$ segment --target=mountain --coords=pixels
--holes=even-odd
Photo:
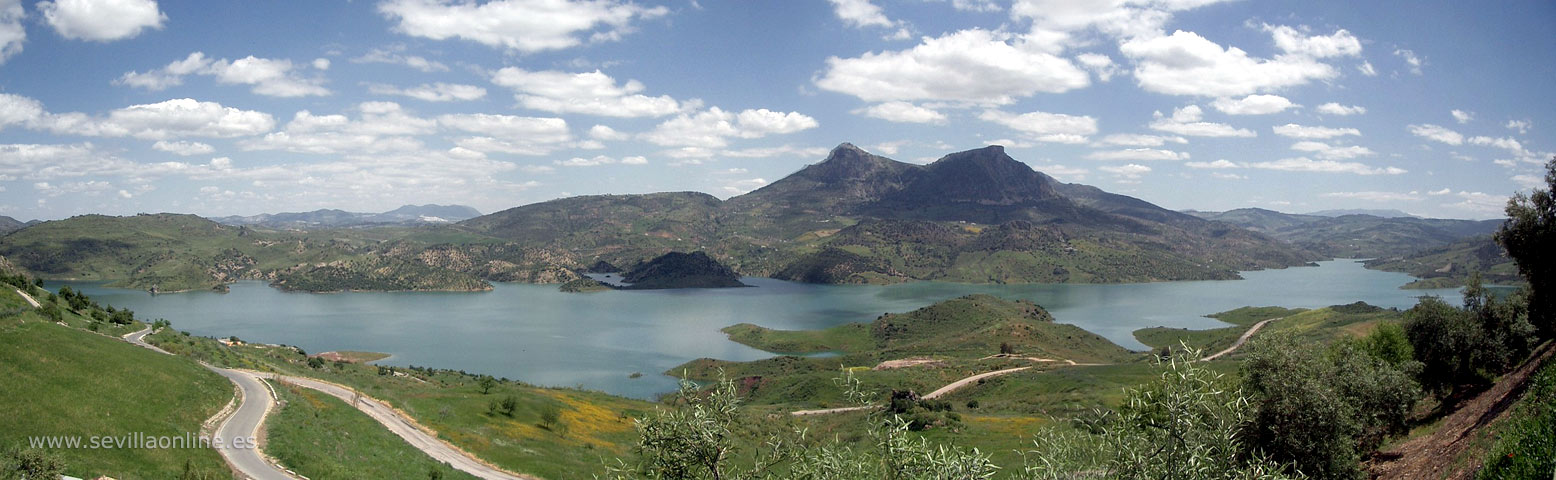
[[[622,282],[628,284],[624,289],[723,288],[748,286],[740,281],[739,275],[729,268],[719,263],[703,252],[697,251],[692,253],[671,252],[635,266],[622,275]]]
[[[459,223],[458,227],[507,240],[568,250],[580,258],[629,264],[673,250],[703,250],[743,274],[828,283],[876,283],[931,279],[967,282],[1109,282],[1236,278],[1236,270],[1301,265],[1319,256],[1255,233],[1161,208],[1151,203],[1084,185],[1061,183],[1008,156],[1002,147],[994,146],[950,154],[928,165],[909,164],[874,155],[846,142],[833,150],[826,159],[752,192],[723,201],[703,194],[681,193],[579,197],[523,206]]]
[[[22,222],[11,217],[7,216],[0,216],[0,235],[4,235],[27,227],[37,222]]]
[[[1367,215],[1385,218],[1421,218],[1419,217],[1399,210],[1391,209],[1333,209],[1311,212],[1305,215],[1332,217],[1337,217],[1351,215]]]
[[[1483,235],[1461,239],[1447,245],[1425,249],[1411,254],[1373,259],[1366,262],[1368,268],[1406,273],[1421,279],[1408,284],[1403,288],[1449,288],[1462,286],[1473,273],[1480,273],[1485,283],[1511,285],[1523,282],[1516,265],[1501,246],[1490,236]]]
[[[1185,212],[1202,218],[1234,224],[1332,257],[1371,258],[1400,256],[1419,251],[1442,247],[1463,239],[1492,234],[1501,224],[1502,220],[1478,220],[1434,219],[1409,216],[1390,217],[1362,214],[1332,216],[1288,214],[1264,209],[1246,208],[1221,212]]]
[[[377,213],[361,213],[332,209],[322,209],[309,212],[294,212],[248,216],[232,216],[211,218],[219,223],[237,226],[259,226],[272,228],[298,229],[352,227],[385,224],[429,224],[450,223],[481,216],[480,212],[471,207],[460,205],[405,205],[389,212]]]

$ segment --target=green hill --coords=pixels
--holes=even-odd
[[[1405,273],[1420,278],[1401,288],[1449,288],[1462,286],[1473,273],[1480,273],[1485,283],[1510,285],[1522,283],[1522,278],[1518,274],[1517,267],[1501,247],[1489,236],[1479,236],[1457,241],[1449,245],[1423,250],[1412,254],[1373,259],[1364,263],[1368,268]]]
[[[222,408],[233,396],[230,382],[187,359],[159,354],[104,335],[52,323],[29,307],[18,312],[21,299],[8,289],[0,294],[0,303],[9,313],[0,319],[0,394],[0,447],[27,448],[29,436],[77,437],[85,444],[94,436],[144,435],[177,437],[200,433],[202,422]],[[63,461],[68,475],[90,479],[102,475],[120,479],[154,479],[179,478],[187,463],[197,471],[226,473],[228,469],[214,449],[113,449],[55,448],[45,450]],[[66,312],[71,324],[83,324],[88,321]]]

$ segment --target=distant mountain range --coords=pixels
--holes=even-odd
[[[361,213],[332,209],[322,209],[309,212],[299,212],[210,218],[219,223],[237,226],[261,226],[275,228],[332,228],[387,224],[425,224],[452,223],[480,216],[480,212],[471,207],[460,205],[405,205],[389,212],[377,213]]]
[[[481,290],[490,281],[561,283],[575,280],[592,265],[636,265],[671,252],[701,252],[738,274],[816,283],[889,283],[924,280],[976,283],[1105,283],[1238,278],[1237,271],[1293,266],[1333,257],[1397,258],[1493,232],[1500,221],[1447,220],[1369,215],[1296,215],[1254,208],[1219,212],[1179,212],[1087,185],[1062,183],[1007,155],[999,145],[949,154],[926,166],[899,162],[844,143],[822,160],[753,192],[725,200],[697,192],[581,196],[526,205],[484,215],[464,206],[409,206],[377,215],[330,210],[215,219],[225,225],[189,215],[83,216],[43,223],[0,238],[0,254],[44,277],[113,281],[115,285],[172,290],[203,289],[239,279],[264,279],[281,288],[314,291],[355,290]],[[1497,260],[1468,244],[1455,254],[1411,263],[1410,271],[1442,261],[1467,266],[1470,253],[1489,264]],[[334,228],[325,236],[309,230]]]
[[[1333,209],[1311,212],[1305,215],[1335,217],[1351,215],[1367,215],[1385,218],[1421,218],[1419,217],[1402,211],[1391,209]]]

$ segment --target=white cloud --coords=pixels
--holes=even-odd
[[[1511,180],[1522,189],[1533,189],[1546,187],[1546,182],[1542,176],[1522,174],[1511,177]]]
[[[275,119],[267,113],[227,107],[215,102],[205,102],[184,98],[149,104],[135,105],[112,111],[104,118],[94,118],[81,113],[46,114],[36,122],[38,126],[58,134],[111,137],[128,136],[152,140],[186,137],[203,137],[226,138],[255,135],[269,131],[275,127]]]
[[[39,2],[36,7],[46,22],[62,36],[69,39],[105,42],[135,37],[145,29],[160,29],[167,18],[159,9],[155,0],[54,0]]]
[[[1319,126],[1306,126],[1295,124],[1287,124],[1272,127],[1272,131],[1277,135],[1291,138],[1306,139],[1326,139],[1344,136],[1361,136],[1360,130],[1354,128],[1335,128]]]
[[[1528,120],[1510,120],[1505,124],[1505,128],[1512,130],[1516,130],[1521,134],[1527,134],[1528,130],[1532,127],[1532,123]]]
[[[1154,113],[1155,119],[1148,125],[1150,129],[1188,136],[1211,137],[1257,137],[1256,133],[1251,130],[1240,128],[1225,124],[1201,121],[1203,117],[1203,110],[1196,105],[1189,105],[1175,110],[1171,116],[1165,116],[1159,112]]]
[[[403,65],[427,73],[450,71],[445,64],[420,56],[404,54],[406,47],[402,45],[396,45],[386,48],[374,49],[360,57],[353,58],[349,61],[356,63],[378,63],[398,65]]]
[[[1276,95],[1263,95],[1258,94],[1246,96],[1240,99],[1226,98],[1221,98],[1212,102],[1212,106],[1221,112],[1231,115],[1261,115],[1277,113],[1296,106],[1287,98]]]
[[[0,93],[0,131],[10,125],[26,125],[31,124],[43,117],[45,111],[41,103],[34,99],[18,95]]]
[[[617,141],[629,139],[630,135],[616,131],[615,129],[605,125],[594,125],[589,131],[589,136],[595,140],[610,141]]]
[[[1455,195],[1461,200],[1456,203],[1442,204],[1443,207],[1469,212],[1490,217],[1502,217],[1507,203],[1508,197],[1504,195],[1493,195],[1480,192],[1459,191]]]
[[[1252,58],[1244,50],[1234,47],[1224,48],[1194,33],[1179,30],[1168,36],[1145,37],[1128,40],[1120,45],[1120,51],[1137,62],[1133,73],[1140,87],[1156,93],[1218,97],[1239,96],[1306,84],[1318,80],[1328,80],[1339,75],[1334,68],[1311,57],[1300,55],[1281,55],[1271,59]]]
[[[1428,192],[1428,195],[1435,196],[1448,195],[1452,193],[1452,189],[1446,187],[1436,191],[1432,191]]]
[[[1212,162],[1186,162],[1184,165],[1190,168],[1203,169],[1228,169],[1241,168],[1237,164],[1224,159],[1219,159]]]
[[[645,87],[634,79],[618,85],[615,79],[597,70],[592,72],[574,73],[555,71],[528,71],[514,67],[506,67],[495,73],[491,79],[495,84],[516,90],[515,99],[526,108],[556,113],[574,113],[615,117],[659,117],[676,113],[682,109],[681,103],[668,96],[651,97],[641,94]]]
[[[1451,145],[1461,145],[1464,140],[1463,135],[1459,133],[1441,126],[1430,124],[1422,124],[1416,125],[1408,125],[1407,129],[1415,136]]]
[[[404,96],[431,102],[468,101],[483,98],[487,92],[485,88],[469,85],[438,82],[405,88],[401,88],[390,85],[378,84],[369,84],[369,92],[381,95],[395,95]]]
[[[869,102],[938,100],[979,104],[1006,104],[1039,92],[1058,93],[1084,87],[1090,84],[1089,75],[1067,60],[1045,50],[1050,46],[1006,33],[972,28],[925,40],[909,50],[868,53],[856,58],[828,57],[826,69],[814,82],[821,89],[852,95]]]
[[[1366,108],[1361,106],[1346,106],[1335,102],[1331,102],[1317,106],[1316,111],[1322,114],[1341,116],[1357,115],[1366,113]]]
[[[722,190],[729,193],[737,195],[743,194],[764,186],[769,182],[762,178],[751,178],[753,179],[736,180],[729,182],[722,186]]]
[[[1375,168],[1361,163],[1353,162],[1342,162],[1330,160],[1314,160],[1304,157],[1297,157],[1278,160],[1274,161],[1247,163],[1246,167],[1252,168],[1283,171],[1326,173],[1347,173],[1361,175],[1376,175],[1383,174],[1394,175],[1407,173],[1407,170],[1394,167]]]
[[[1400,57],[1405,61],[1411,72],[1416,75],[1420,75],[1423,73],[1422,68],[1425,62],[1412,51],[1407,49],[1396,49],[1393,54]]]
[[[154,149],[182,156],[203,155],[212,153],[216,150],[210,145],[205,143],[188,141],[173,141],[159,140],[152,145]]]
[[[1356,67],[1359,72],[1366,76],[1376,76],[1377,74],[1375,67],[1368,61],[1364,61],[1364,62]]]
[[[1108,82],[1112,77],[1118,73],[1119,69],[1112,59],[1106,55],[1095,53],[1082,53],[1075,57],[1076,61],[1089,70],[1098,76],[1099,81],[1104,82]]]
[[[896,23],[888,18],[880,7],[871,3],[870,0],[828,0],[833,4],[834,10],[839,19],[852,26],[860,28],[869,27],[894,27]]]
[[[1375,191],[1357,191],[1355,192],[1332,192],[1321,194],[1321,197],[1350,199],[1371,202],[1388,202],[1411,201],[1418,201],[1422,199],[1419,196],[1407,193]]]
[[[1230,180],[1247,180],[1248,176],[1236,174],[1221,172],[1211,172],[1209,175],[1214,178]]]
[[[456,38],[524,53],[529,53],[570,48],[587,41],[614,41],[632,30],[634,20],[654,19],[666,15],[670,10],[664,6],[649,7],[613,0],[564,1],[550,0],[495,0],[483,3],[463,2],[448,0],[388,0],[379,4],[378,11],[396,23],[395,29],[403,34],[437,40]]]
[[[1457,109],[1453,109],[1450,113],[1457,123],[1462,124],[1466,124],[1473,120],[1474,116],[1473,112],[1469,112]]]
[[[1171,17],[1173,12],[1218,3],[1223,0],[1134,0],[1130,1],[1112,0],[1093,2],[1077,2],[1066,0],[1016,0],[1011,7],[1011,18],[1016,19],[1031,19],[1034,29],[1066,34],[1093,28],[1105,34],[1118,37],[1129,38],[1159,34],[1162,27]]]
[[[1480,146],[1486,146],[1503,149],[1515,154],[1523,154],[1526,152],[1520,142],[1510,137],[1495,138],[1486,136],[1475,136],[1466,140],[1470,144]]]
[[[1097,160],[1125,160],[1132,161],[1185,160],[1191,157],[1186,153],[1167,150],[1146,148],[1132,148],[1128,149],[1107,151],[1096,151],[1086,155],[1086,159]]]
[[[1103,137],[1099,143],[1103,145],[1129,146],[1132,147],[1154,147],[1161,146],[1167,143],[1186,144],[1188,139],[1177,136],[1167,136],[1140,134],[1112,134]]]
[[[953,8],[960,11],[981,12],[996,12],[1001,11],[1002,7],[993,0],[951,0]]]
[[[1051,164],[1049,165],[1033,165],[1034,170],[1059,178],[1071,181],[1083,181],[1090,170],[1083,168],[1070,167],[1059,164]]]
[[[218,83],[252,85],[254,94],[281,97],[321,96],[328,95],[330,91],[321,86],[323,78],[305,78],[299,75],[290,60],[261,58],[250,56],[236,60],[221,59],[212,61],[201,52],[194,52],[183,59],[172,62],[161,68],[144,72],[127,72],[112,83],[157,91],[182,84],[184,76],[193,74],[214,76]]]
[[[1015,114],[993,109],[985,111],[978,117],[982,120],[1002,125],[1025,134],[1037,141],[1059,143],[1085,143],[1089,136],[1098,132],[1097,120],[1089,116],[1080,116],[1036,111],[1020,114]]]
[[[648,163],[646,158],[639,156],[626,157],[619,160],[608,156],[601,155],[590,158],[575,157],[565,160],[557,160],[553,162],[557,165],[565,167],[587,167],[613,164],[642,165]]]
[[[1298,151],[1309,152],[1322,159],[1350,159],[1358,157],[1376,155],[1373,151],[1365,147],[1357,146],[1339,146],[1317,141],[1302,141],[1293,144],[1291,148]]]
[[[722,148],[728,145],[728,138],[759,138],[773,134],[786,134],[817,127],[817,120],[797,112],[776,112],[765,109],[745,110],[738,113],[725,111],[717,107],[712,107],[707,110],[694,114],[681,114],[658,125],[654,130],[640,135],[643,139],[660,146],[698,147],[705,148]]]
[[[312,66],[316,69],[321,70],[328,70],[331,65],[331,61],[326,58],[317,58],[312,61]]]
[[[562,147],[573,140],[565,120],[558,118],[543,118],[488,114],[449,114],[437,117],[437,124],[446,129],[478,135],[455,140],[459,146],[475,151],[486,153],[495,152],[526,155],[544,155]]]
[[[1307,35],[1308,27],[1273,26],[1264,23],[1263,30],[1271,34],[1277,47],[1288,54],[1317,58],[1359,56],[1362,50],[1360,41],[1343,28],[1330,35]]]
[[[1143,175],[1152,171],[1150,167],[1137,164],[1128,164],[1121,166],[1108,166],[1098,167],[1098,170],[1109,173],[1121,178],[1131,180],[1137,180]]]
[[[398,104],[390,102],[364,102],[357,107],[361,117],[353,120],[344,115],[316,115],[306,110],[297,112],[281,131],[269,133],[260,138],[243,140],[239,145],[245,150],[276,150],[325,155],[348,154],[380,154],[423,151],[423,144],[413,136],[429,134],[435,131],[439,123],[434,120],[416,117],[405,112]]]
[[[806,158],[815,158],[824,157],[831,150],[821,147],[796,147],[789,144],[777,147],[762,147],[731,150],[724,150],[718,153],[726,157],[741,158],[769,158],[781,156],[792,156]]]
[[[26,38],[26,31],[22,22],[25,16],[21,0],[0,0],[0,65],[22,51]]]
[[[852,111],[852,113],[899,123],[916,123],[945,124],[948,119],[946,115],[935,110],[900,101],[891,101]]]

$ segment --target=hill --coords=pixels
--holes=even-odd
[[[647,289],[704,288],[724,288],[749,286],[740,281],[739,276],[732,270],[713,259],[703,252],[697,251],[691,253],[671,252],[635,266],[622,275],[622,282],[629,284],[621,288],[638,290]]]
[[[296,229],[333,228],[390,224],[434,224],[455,222],[481,216],[480,212],[471,207],[460,205],[405,205],[389,212],[377,213],[361,213],[332,209],[322,209],[309,212],[294,212],[245,216],[232,216],[212,218],[215,222],[237,226],[259,226],[271,228]]]
[[[105,335],[54,324],[34,309],[26,308],[19,296],[7,289],[0,293],[0,305],[7,313],[0,317],[0,373],[6,380],[0,383],[0,422],[0,448],[27,447],[29,436],[77,437],[84,445],[93,435],[114,437],[134,435],[178,437],[200,432],[202,423],[232,399],[232,385],[225,379],[187,359],[158,354]],[[197,471],[227,473],[226,465],[214,450],[195,448],[151,449],[129,448],[102,449],[58,448],[46,449],[65,463],[65,474],[90,479],[103,475],[122,479],[179,478],[187,463]],[[73,325],[87,325],[89,320],[66,310],[63,320]]]
[[[1522,278],[1518,273],[1517,267],[1502,247],[1489,236],[1478,236],[1459,240],[1447,245],[1423,250],[1406,255],[1378,258],[1364,262],[1368,268],[1405,273],[1420,278],[1408,284],[1403,288],[1447,288],[1463,286],[1472,273],[1481,273],[1484,283],[1510,285],[1522,283]]]
[[[7,216],[0,216],[0,235],[5,235],[15,231],[20,230],[30,225],[35,222],[22,222],[11,217]]]
[[[1333,217],[1352,215],[1367,215],[1385,218],[1420,218],[1420,217],[1395,209],[1331,209],[1306,213],[1306,215]]]
[[[1466,238],[1491,234],[1501,225],[1501,220],[1479,220],[1432,219],[1409,216],[1382,216],[1367,214],[1346,214],[1334,216],[1289,214],[1263,209],[1248,208],[1219,212],[1185,212],[1201,218],[1229,223],[1279,239],[1328,256],[1351,258],[1372,258],[1404,255],[1423,250],[1441,247]],[[1322,213],[1346,213],[1340,210]]]

